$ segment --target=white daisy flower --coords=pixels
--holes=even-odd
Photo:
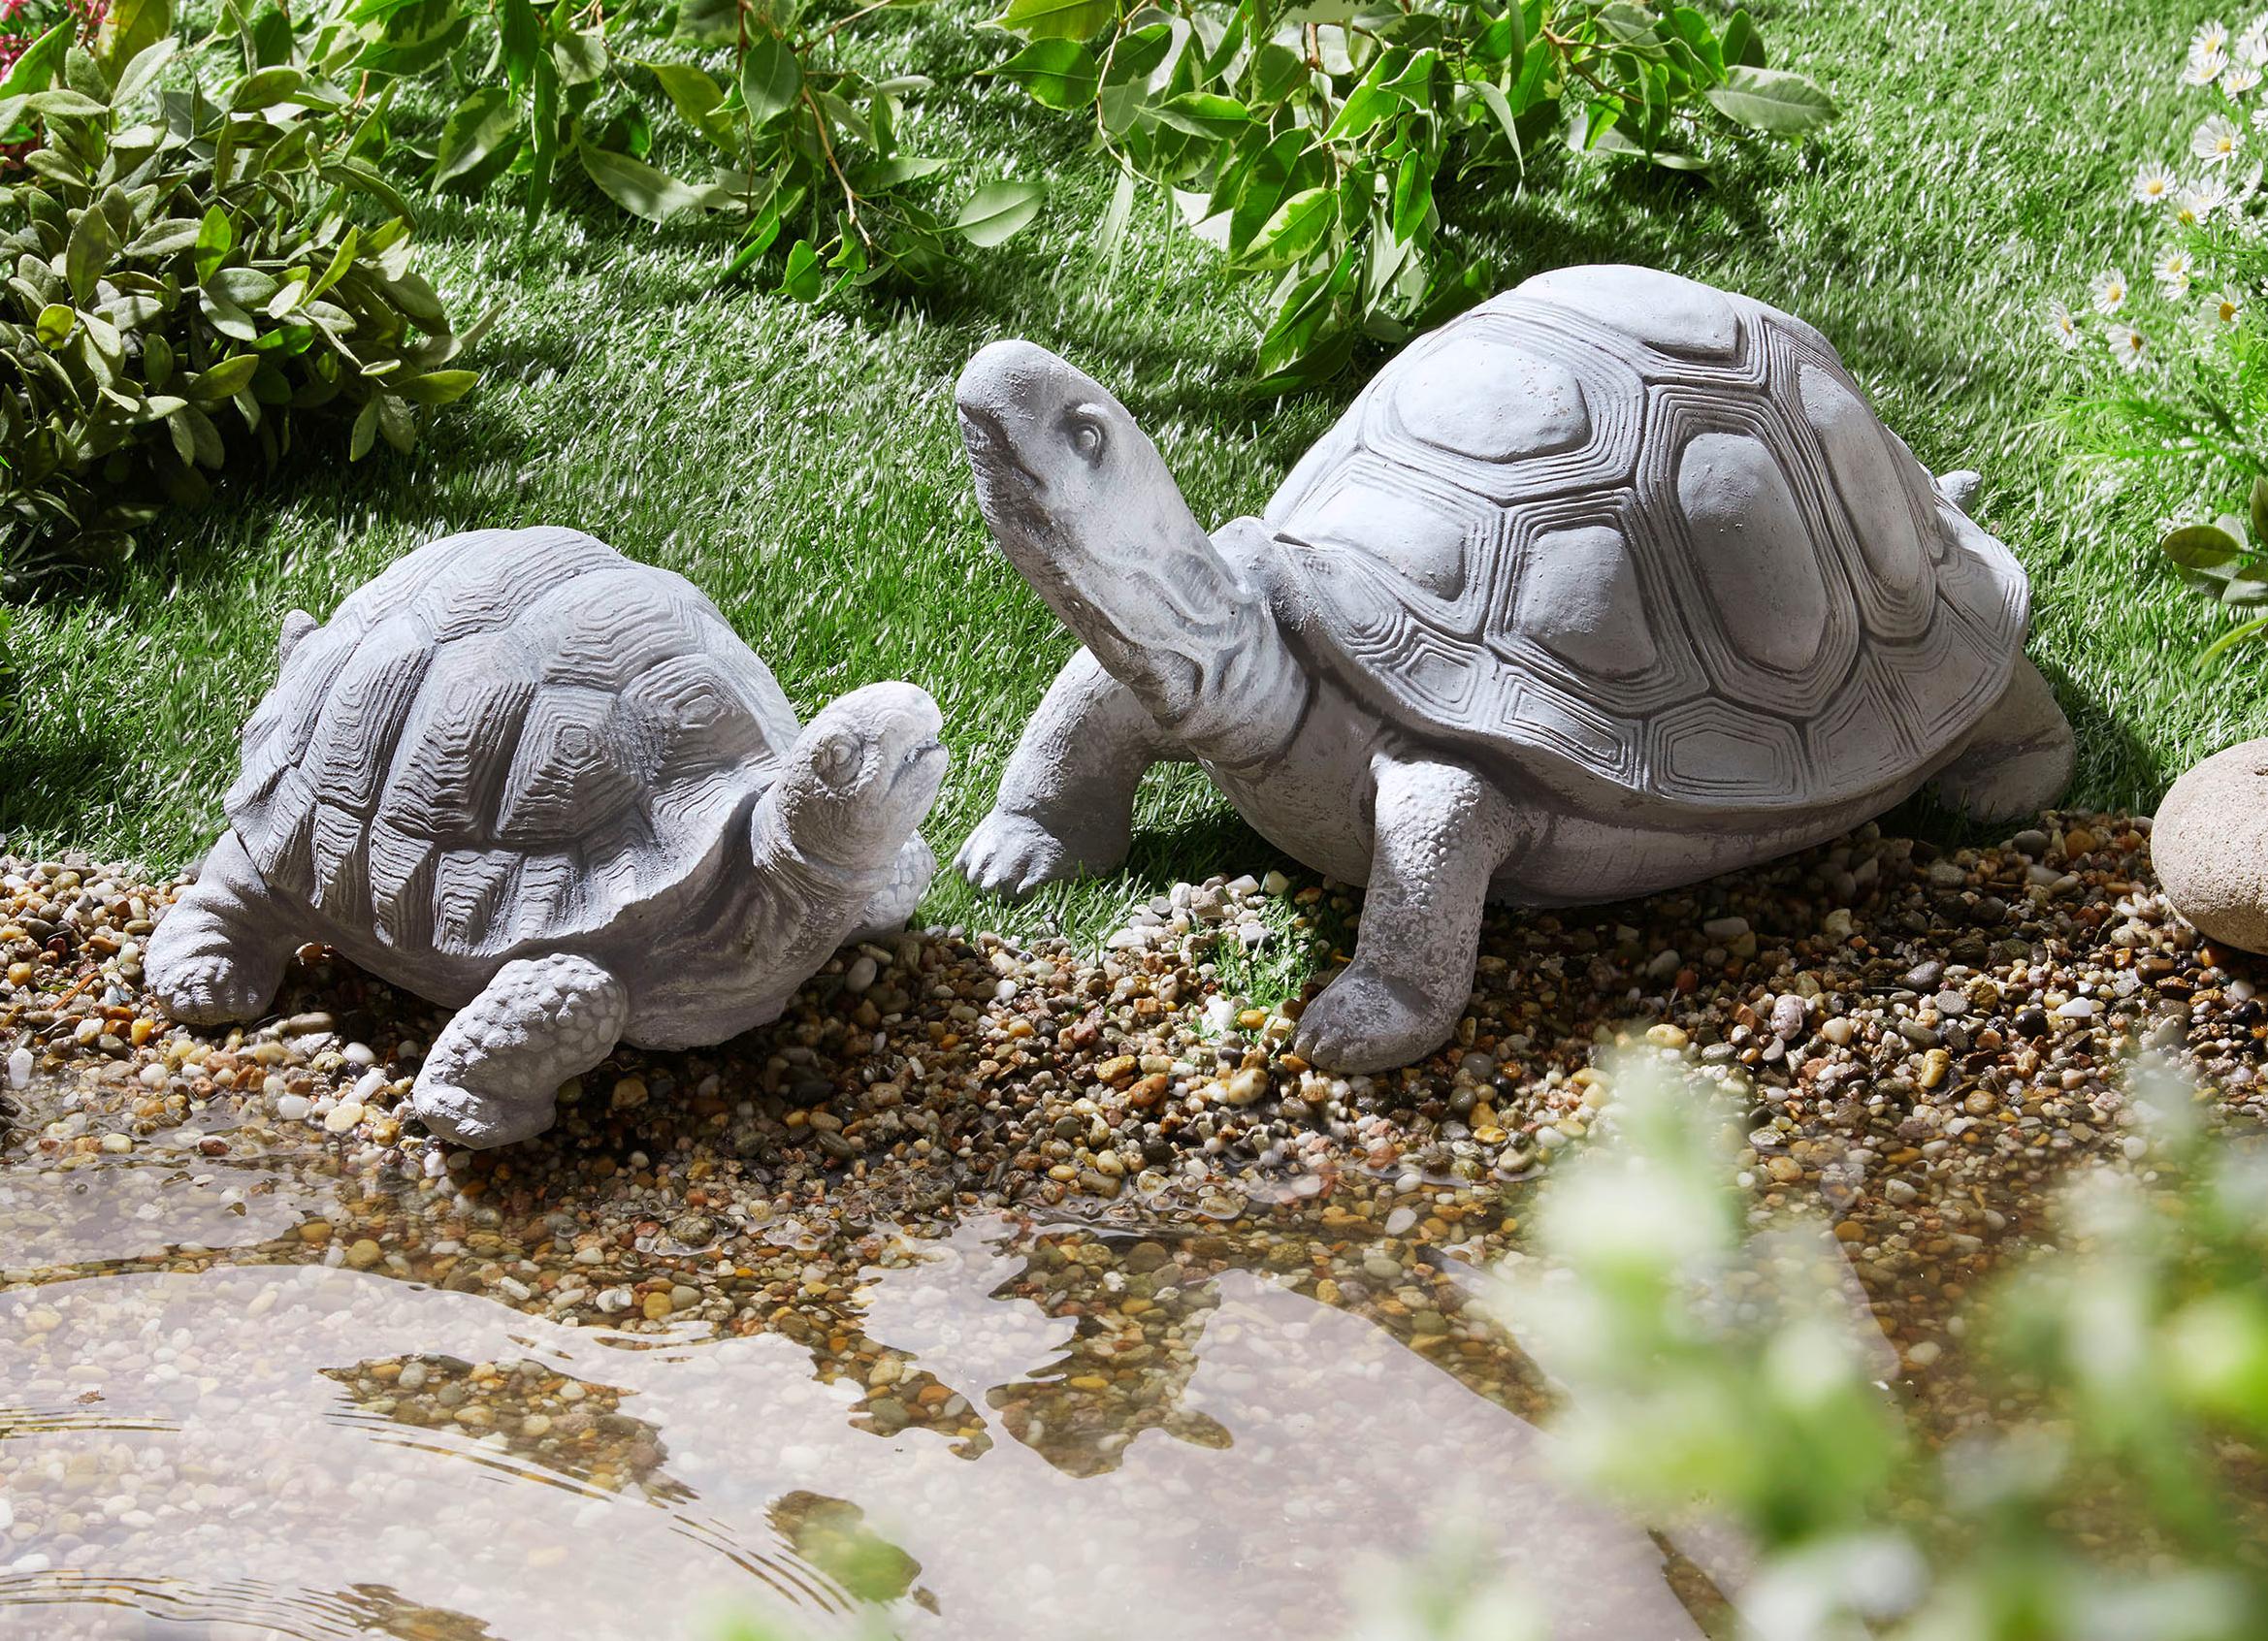
[[[2257,69],[2268,66],[2268,16],[2255,20],[2238,40],[2232,49],[2234,62]]]
[[[2235,123],[2224,114],[2216,113],[2203,120],[2192,133],[2189,145],[2192,155],[2212,166],[2224,165],[2235,156],[2242,143],[2241,133]]]
[[[2260,84],[2262,76],[2261,66],[2249,61],[2235,61],[2219,77],[2219,84],[2224,95],[2233,102]]]
[[[2049,318],[2051,333],[2058,346],[2067,351],[2077,349],[2083,337],[2077,320],[2067,305],[2059,301],[2052,301],[2049,306]]]
[[[2209,21],[2198,28],[2189,45],[2184,78],[2187,83],[2201,85],[2212,82],[2228,65],[2230,38],[2226,25],[2217,21]]]
[[[2251,123],[2254,130],[2268,132],[2268,105],[2254,110],[2251,117]]]
[[[2123,307],[2129,295],[2129,288],[2125,276],[2120,270],[2113,268],[2098,275],[2090,285],[2091,302],[2096,311],[2106,316],[2114,315]]]
[[[2243,310],[2243,302],[2234,292],[2224,289],[2208,297],[2204,305],[2204,315],[2208,328],[2219,328],[2234,326],[2240,318]]]
[[[2144,360],[2148,341],[2140,331],[2129,325],[2113,327],[2110,337],[2110,344],[2122,368],[2130,371],[2139,369]]]
[[[2132,190],[2134,199],[2147,205],[2159,205],[2167,203],[2174,198],[2178,188],[2178,180],[2170,169],[2155,162],[2144,162],[2137,170]],[[2268,115],[2268,106],[2264,106],[2255,116],[2255,120]]]
[[[2161,252],[2153,265],[2153,275],[2169,296],[2182,296],[2188,292],[2193,279],[2194,264],[2189,252],[2185,247],[2171,246]]]
[[[2173,211],[2176,221],[2187,228],[2200,225],[2228,203],[2228,193],[2225,185],[2218,177],[2210,177],[2184,190],[2174,203]]]

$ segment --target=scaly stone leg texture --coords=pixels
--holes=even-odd
[[[454,1142],[475,1150],[509,1143],[545,1131],[555,1118],[557,1089],[562,1082],[598,1065],[616,1046],[630,1019],[628,988],[613,974],[585,958],[567,953],[506,963],[437,1036],[412,1092],[416,1112],[431,1130]]]
[[[859,922],[843,940],[846,945],[889,935],[904,928],[933,878],[936,864],[933,851],[918,833],[905,844],[894,861],[891,881],[875,894],[859,916]]]
[[[268,1011],[292,954],[308,936],[305,924],[289,904],[274,895],[234,831],[224,833],[210,853],[195,884],[185,890],[152,934],[145,959],[146,983],[170,1015],[183,1023],[204,1025],[251,1019]]]
[[[979,887],[1011,896],[1022,896],[1050,882],[1116,869],[1130,848],[1134,801],[1142,777],[1152,764],[1176,755],[1166,735],[1130,691],[1106,672],[1088,651],[1081,650],[1053,684],[1010,762],[994,807],[956,854],[956,869]]]
[[[2019,657],[2010,685],[1955,759],[1934,775],[1931,784],[1942,801],[1975,820],[1988,821],[2026,817],[2057,801],[2070,781],[2077,757],[2073,732],[2047,683],[2027,658]]]
[[[1446,1041],[1472,991],[1480,923],[1491,879],[1522,839],[1521,820],[1495,787],[1460,763],[1380,755],[1373,763],[1377,789],[1374,855],[1354,959],[1304,1011],[1295,1039],[1296,1051],[1316,1065],[1351,1075],[1408,1065]]]

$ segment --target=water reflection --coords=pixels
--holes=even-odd
[[[794,1307],[745,1337],[694,1322],[661,1334],[563,1324],[385,1270],[300,1264],[317,1248],[285,1220],[327,1201],[319,1180],[157,1164],[1,1173],[0,1468],[0,1636],[552,1638],[695,1637],[723,1599],[785,1610],[811,1635],[847,1634],[869,1612],[904,1637],[1228,1637],[1332,1632],[1348,1569],[1369,1554],[1417,1554],[1443,1529],[1476,1528],[1558,1613],[1558,1633],[1661,1641],[1697,1635],[1652,1539],[1557,1488],[1534,1427],[1510,1411],[1532,1370],[1456,1320],[1455,1272],[1380,1261],[1372,1292],[1322,1291],[1297,1236],[1247,1241],[1232,1228],[1109,1231],[984,1217],[924,1238],[874,1227],[799,1234],[884,1248],[846,1298]],[[178,1204],[234,1190],[243,1236],[182,1254]]]

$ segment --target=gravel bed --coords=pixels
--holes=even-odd
[[[2252,959],[2213,949],[2170,912],[2150,877],[2146,820],[2051,815],[1998,846],[1944,851],[1868,827],[1834,845],[1640,903],[1489,917],[1474,1001],[1445,1050],[1398,1075],[1339,1079],[1288,1052],[1299,999],[1265,993],[1353,940],[1359,902],[1329,885],[1217,881],[1159,896],[1099,951],[935,928],[841,952],[773,1026],[713,1051],[619,1054],[568,1087],[553,1133],[497,1153],[453,1152],[422,1131],[405,1097],[441,1014],[313,947],[301,952],[275,1014],[242,1030],[176,1027],[142,993],[140,949],[178,886],[81,859],[0,860],[0,1178],[168,1161],[224,1192],[237,1168],[320,1182],[324,1208],[268,1239],[219,1251],[150,1229],[133,1255],[0,1268],[0,1291],[100,1271],[311,1262],[390,1272],[562,1321],[641,1332],[783,1333],[811,1350],[819,1374],[867,1387],[856,1416],[883,1432],[921,1424],[980,1448],[1005,1431],[1073,1470],[1100,1470],[1140,1428],[1218,1440],[1178,1406],[1215,1274],[1238,1267],[1371,1319],[1498,1401],[1532,1412],[1545,1398],[1539,1373],[1466,1302],[1471,1269],[1514,1245],[1531,1189],[1614,1110],[1605,1049],[1659,1055],[1721,1100],[1756,1216],[1822,1207],[1909,1379],[1951,1419],[1975,1410],[1956,1384],[1957,1303],[2040,1217],[2051,1185],[2075,1158],[2136,1152],[2118,1081],[2121,1059],[2143,1044],[2187,1055],[2214,1108],[2249,1126],[2261,1116],[2264,1025]],[[1078,1325],[1063,1370],[976,1409],[860,1326],[859,1273],[980,1212],[1020,1216],[1034,1228],[1021,1281],[1044,1309]],[[56,1198],[0,1196],[0,1247],[41,1247]],[[395,1381],[365,1388],[389,1418],[430,1417]]]

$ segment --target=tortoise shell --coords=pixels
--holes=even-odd
[[[588,534],[549,528],[469,532],[423,545],[349,596],[327,624],[290,642],[278,680],[243,728],[241,775],[223,800],[230,821],[271,886],[308,901],[328,919],[395,948],[467,957],[495,955],[590,933],[700,877],[798,733],[797,718],[770,672],[700,592],[678,575],[631,561]]]
[[[1938,495],[1930,475],[1876,415],[1830,344],[1808,325],[1757,302],[1647,269],[1567,268],[1528,280],[1412,345],[1374,380],[1288,478],[1265,511],[1285,591],[1286,620],[1317,658],[1373,706],[1417,730],[1515,758],[1566,789],[1608,788],[1701,809],[1811,809],[1875,793],[1958,745],[2005,690],[2027,627],[2028,583],[2012,554]]]

